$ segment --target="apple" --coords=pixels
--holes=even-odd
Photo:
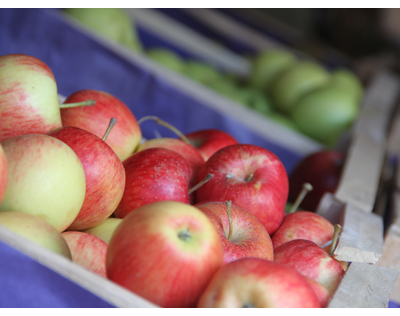
[[[184,71],[185,63],[185,62],[178,54],[173,51],[169,49],[159,47],[157,48],[152,48],[147,51],[147,56],[151,59],[159,63],[163,66],[171,70],[181,73]]]
[[[65,230],[74,220],[78,214],[84,202],[86,187],[85,173],[81,161],[72,149],[61,141],[48,135],[40,134],[29,134],[19,136],[6,140],[2,144],[7,159],[8,175],[8,181],[5,193],[0,205],[0,212],[9,211],[20,211],[41,217],[50,223],[60,232]]]
[[[285,127],[295,131],[298,132],[300,132],[299,128],[297,126],[293,120],[291,118],[276,111],[272,111],[268,113],[267,117],[277,123]]]
[[[7,162],[6,157],[2,146],[0,143],[0,203],[1,203],[3,196],[4,196],[8,180],[8,175]]]
[[[86,89],[77,91],[68,96],[64,103],[65,104],[79,102],[85,100],[94,99],[96,103],[94,106],[85,107],[61,108],[61,117],[63,126],[74,126],[88,131],[101,138],[104,134],[104,132],[109,124],[110,118],[114,117],[118,122],[106,140],[106,142],[114,151],[120,159],[122,161],[129,157],[136,149],[142,137],[140,128],[134,115],[128,107],[120,100],[116,97],[108,93],[103,91]]]
[[[329,301],[331,298],[332,297],[327,288],[325,287],[320,283],[310,278],[306,277],[305,276],[306,279],[313,289],[316,295],[321,306],[321,308],[324,308],[328,305]]]
[[[364,90],[363,85],[361,81],[356,74],[348,69],[343,68],[339,68],[332,71],[331,76],[330,85],[338,86],[342,89],[346,90],[349,94],[353,94],[356,104],[359,104],[363,96]]]
[[[291,117],[302,133],[328,146],[334,146],[337,140],[345,131],[349,129],[360,113],[360,109],[359,102],[356,102],[353,94],[340,87],[332,85],[326,85],[305,94],[296,102],[291,112]]]
[[[106,270],[106,259],[108,244],[99,238],[90,234],[84,232],[74,231],[66,231],[61,234],[67,243],[71,252],[73,262],[97,274],[106,278],[107,277]]]
[[[198,300],[213,275],[223,264],[223,251],[220,239],[217,232],[208,217],[197,208],[188,204],[172,201],[161,201],[145,205],[128,214],[114,232],[108,247],[106,265],[108,278],[118,284],[144,298],[162,307],[169,308],[185,307],[195,307]]]
[[[84,168],[86,183],[86,191],[84,201],[79,213],[72,223],[67,230],[83,230],[94,226],[102,222],[112,214],[118,205],[124,192],[125,184],[125,171],[121,161],[108,144],[102,139],[92,133],[77,127],[62,127],[51,131],[48,135],[60,140],[69,146],[76,154],[79,158]]]
[[[238,141],[232,136],[228,133],[224,131],[216,129],[202,129],[187,134],[185,135],[192,145],[197,148],[200,153],[206,161],[216,152],[220,149],[234,144],[238,144]]]
[[[319,308],[320,304],[316,295],[313,289],[305,277],[290,267],[263,259],[257,258],[241,258],[223,266],[216,272],[198,301],[197,307],[204,308],[215,308],[219,307],[226,308],[250,307],[261,308]]]
[[[251,87],[242,87],[237,90],[237,97],[238,101],[247,107],[264,115],[268,115],[272,111],[272,107],[271,103],[265,94],[260,91],[255,89]]]
[[[225,264],[243,257],[256,257],[268,260],[273,261],[273,248],[271,239],[265,228],[257,219],[254,215],[242,208],[232,204],[231,202],[213,201],[196,203],[194,206],[201,210],[212,222],[220,237],[224,252],[224,262]]]
[[[309,211],[298,211],[286,215],[281,224],[272,237],[273,248],[276,249],[281,245],[289,241],[297,239],[303,239],[312,241],[320,247],[333,239],[334,227],[332,223],[320,215]]]
[[[53,73],[49,67],[42,61],[32,56],[20,54],[8,54],[0,57],[0,142],[16,136],[27,134],[43,134],[55,128],[62,126],[58,101],[57,86]]]
[[[94,31],[135,51],[141,52],[143,50],[142,45],[136,31],[134,23],[132,19],[123,9],[117,8],[68,8],[64,10],[67,14]]]
[[[205,161],[203,157],[197,148],[190,144],[183,141],[184,140],[174,138],[162,137],[148,140],[140,144],[135,152],[139,152],[151,148],[164,148],[172,150],[182,155],[186,159],[190,166],[192,170],[192,176],[190,180],[190,184],[192,185],[198,181],[197,177],[199,170],[203,165]]]
[[[169,149],[163,148],[150,148],[145,150],[135,153],[123,162],[126,175],[126,183],[124,192],[121,200],[114,213],[115,217],[120,218],[124,218],[130,213],[135,211],[139,207],[152,202],[167,200],[189,203],[189,196],[188,191],[192,174],[192,170],[186,159],[178,153]]]
[[[99,238],[104,241],[108,244],[115,230],[122,220],[121,218],[109,217],[97,225],[87,229],[83,230],[83,232],[88,233]]]
[[[308,277],[320,283],[328,289],[331,296],[338,286],[345,272],[340,263],[329,255],[327,252],[315,243],[309,240],[295,239],[282,244],[282,245],[274,249],[274,261],[286,265],[295,269],[303,275]]]
[[[259,146],[248,144],[234,144],[221,149],[208,159],[200,170],[198,178],[200,179],[204,178],[206,174],[214,174],[214,178],[199,188],[196,193],[197,202],[208,201],[206,200],[225,201],[231,200],[232,203],[245,209],[254,215],[264,226],[270,235],[274,233],[281,223],[283,219],[288,192],[288,177],[284,166],[277,156],[270,151]]]
[[[303,183],[310,183],[314,189],[306,195],[300,204],[300,207],[311,212],[315,212],[322,197],[327,192],[334,194],[338,186],[344,165],[345,157],[341,152],[333,150],[321,150],[305,156],[297,163],[289,176],[289,192],[288,201],[292,203],[294,202],[302,189]]]
[[[41,246],[68,259],[72,259],[70,250],[66,242],[59,231],[45,220],[37,216],[26,213],[15,211],[5,211],[0,213],[0,225],[8,229],[32,242]]]
[[[297,102],[307,93],[325,85],[330,81],[330,73],[320,65],[312,61],[306,60],[296,62],[276,77],[271,86],[271,96],[274,107],[279,111],[287,114],[292,112],[296,107]]]
[[[190,78],[200,83],[204,84],[209,81],[219,80],[222,79],[222,75],[217,69],[210,65],[202,61],[192,60],[190,60],[185,63],[185,67],[183,73]]]
[[[279,49],[269,49],[263,51],[259,53],[252,60],[252,71],[249,80],[249,85],[261,91],[265,92],[269,92],[270,86],[273,80],[283,71],[290,66],[294,64],[297,60],[297,58],[294,54],[287,50]]]

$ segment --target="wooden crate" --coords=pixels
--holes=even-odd
[[[338,191],[335,195],[326,195],[319,207],[319,213],[335,223],[340,223],[343,227],[339,242],[334,252],[336,259],[348,261],[350,265],[339,287],[333,297],[328,307],[386,307],[399,271],[390,267],[382,267],[376,264],[383,253],[383,218],[372,212],[377,195],[386,153],[386,129],[397,101],[398,78],[391,73],[383,72],[369,85],[363,104],[363,110],[351,136],[345,168]],[[242,107],[211,92],[206,89],[164,69],[140,55],[134,54],[114,43],[109,42],[93,34],[96,39],[111,51],[132,63],[138,64],[157,77],[167,81],[176,88],[200,100],[207,106],[240,119],[243,124],[251,125],[254,131],[266,137],[280,133],[280,137],[275,139],[279,143],[303,154],[317,150],[321,147],[299,136],[271,124],[267,126],[264,120],[257,120],[258,116],[242,111]],[[24,240],[5,229],[0,228],[0,240],[10,245],[43,265],[78,284],[116,307],[156,307],[145,300],[63,258]],[[65,18],[68,23],[84,32],[89,32],[76,23]]]

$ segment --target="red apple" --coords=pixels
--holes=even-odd
[[[125,186],[125,171],[121,161],[108,144],[100,138],[88,131],[75,127],[62,127],[52,131],[47,134],[62,141],[72,148],[79,158],[84,168],[86,183],[86,189],[85,198],[81,209],[79,213],[67,230],[83,230],[94,226],[102,222],[112,214],[118,205],[122,197]]]
[[[216,152],[220,149],[231,145],[239,143],[234,137],[227,133],[221,130],[215,129],[203,129],[186,134],[186,136],[192,144],[193,146],[197,148],[203,157],[206,162],[215,152]]]
[[[306,279],[299,273],[290,267],[266,260],[258,258],[242,258],[225,265],[215,274],[200,298],[197,306],[205,308],[215,308],[219,307],[230,308],[245,307],[268,308],[317,308],[321,306],[311,286]]]
[[[108,244],[99,238],[92,235],[84,232],[74,231],[67,231],[62,233],[62,235],[66,241],[68,245],[71,252],[73,262],[84,267],[101,276],[107,277],[106,272],[106,259]]]
[[[141,206],[153,202],[165,200],[170,200],[185,203],[189,203],[189,195],[188,193],[192,171],[186,159],[178,153],[169,149],[163,148],[150,148],[145,150],[138,152],[126,159],[123,163],[126,175],[126,183],[124,192],[121,200],[114,213],[115,217],[119,218],[123,218],[129,213],[134,211]]]
[[[95,99],[95,106],[83,107],[65,108],[61,109],[61,117],[63,126],[74,126],[91,132],[101,138],[109,123],[110,118],[113,117],[118,121],[118,123],[107,138],[106,142],[114,151],[120,159],[122,161],[129,157],[136,149],[141,139],[141,130],[133,113],[123,102],[116,97],[108,93],[102,91],[86,89],[78,91],[70,95],[63,103],[73,103],[91,99]]]
[[[305,277],[313,289],[319,301],[322,308],[325,308],[329,302],[331,296],[327,288],[322,285],[322,284],[310,278],[306,277]]]
[[[202,202],[194,205],[207,215],[216,229],[220,237],[224,252],[224,264],[245,257],[256,257],[268,260],[273,261],[273,248],[271,239],[265,228],[257,219],[253,214],[238,206],[220,201],[218,202],[211,201],[209,202]]]
[[[20,54],[9,54],[0,56],[0,142],[16,136],[28,134],[44,134],[54,128],[62,126],[59,107],[56,82],[53,74],[50,68],[42,61],[32,56]]]
[[[138,146],[137,151],[138,152],[146,149],[159,147],[162,148],[166,148],[175,151],[183,156],[188,162],[191,167],[192,171],[192,178],[190,182],[192,185],[198,181],[197,176],[199,169],[204,165],[204,159],[198,150],[193,146],[187,143],[180,139],[170,138],[155,138],[144,142]]]
[[[283,244],[274,250],[275,262],[289,266],[295,269],[303,275],[308,277],[320,283],[327,288],[331,295],[333,294],[340,282],[345,272],[339,262],[333,258],[323,249],[313,242],[308,240],[296,239]]]
[[[109,244],[106,264],[108,278],[113,281],[144,298],[162,307],[195,307],[198,300],[213,275],[223,265],[223,251],[219,236],[212,224],[205,214],[191,205],[173,201],[162,201],[145,205],[128,214],[114,232]]]
[[[307,182],[311,184],[314,189],[310,192],[309,192],[300,205],[303,209],[313,212],[315,212],[324,192],[335,193],[338,185],[344,164],[344,157],[342,153],[330,150],[324,150],[309,155],[302,159],[294,168],[289,177],[289,194],[288,201],[293,203],[302,189],[303,184]]]
[[[8,180],[8,175],[7,162],[6,157],[2,146],[0,143],[0,204],[1,202],[5,192]]]
[[[271,236],[282,222],[288,193],[288,177],[284,166],[277,156],[268,150],[255,145],[245,144],[234,144],[221,149],[208,159],[200,170],[198,178],[204,178],[207,173],[215,175],[211,180],[196,191],[197,202],[210,200],[221,201],[231,200],[233,204],[240,206],[253,214],[264,226]]]
[[[291,214],[287,214],[284,218],[283,221],[272,237],[272,241],[275,249],[286,242],[296,239],[303,239],[313,241],[320,247],[333,239],[334,228],[333,224],[323,217],[315,213],[307,211],[297,211]]]

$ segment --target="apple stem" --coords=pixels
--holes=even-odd
[[[337,244],[339,234],[341,230],[341,226],[340,224],[336,224],[334,227],[334,233],[331,246],[330,248],[329,255],[332,256]]]
[[[102,138],[103,141],[105,141],[114,125],[118,122],[117,121],[115,118],[111,118],[107,129],[103,137]]]
[[[180,131],[175,127],[167,122],[161,119],[156,116],[144,116],[146,117],[142,117],[138,122],[139,125],[143,122],[147,120],[154,120],[156,123],[169,129],[179,136],[183,141],[191,145],[193,145],[192,144],[188,138]]]
[[[296,212],[300,204],[303,200],[307,193],[313,189],[312,185],[309,183],[305,183],[304,182],[302,191],[301,191],[296,200],[292,206],[288,213],[289,214]]]
[[[91,106],[96,104],[94,99],[89,99],[91,100],[80,101],[82,102],[70,103],[64,103],[59,105],[60,108],[70,108],[82,106]]]
[[[208,173],[203,180],[202,180],[190,189],[189,189],[188,193],[189,195],[193,193],[195,191],[200,187],[212,179],[214,175],[209,173]]]
[[[247,177],[246,181],[251,181],[253,178],[253,174],[250,174],[248,178]]]
[[[230,200],[231,201],[226,201],[226,209],[228,217],[229,229],[227,240],[231,240],[232,236],[232,222],[231,211],[232,201]]]

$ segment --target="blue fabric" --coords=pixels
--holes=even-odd
[[[257,135],[234,119],[225,116],[214,111],[192,97],[176,89],[167,82],[154,76],[138,65],[133,64],[119,57],[85,35],[64,23],[58,16],[59,12],[53,9],[0,9],[0,55],[16,53],[32,55],[44,61],[52,70],[57,81],[59,93],[66,96],[81,89],[97,89],[111,93],[126,103],[138,119],[146,115],[156,115],[172,124],[185,133],[204,128],[219,128],[233,135],[239,142],[259,145],[272,151],[280,158],[289,173],[301,157],[278,144],[272,143]],[[92,294],[4,244],[0,243],[0,290],[0,307],[110,307],[107,303]],[[158,37],[140,28],[139,34],[147,47],[162,45],[173,47]],[[177,136],[150,121],[142,125],[143,135],[147,138],[153,138],[155,128],[164,136]],[[179,54],[189,57],[189,53],[181,50]]]

